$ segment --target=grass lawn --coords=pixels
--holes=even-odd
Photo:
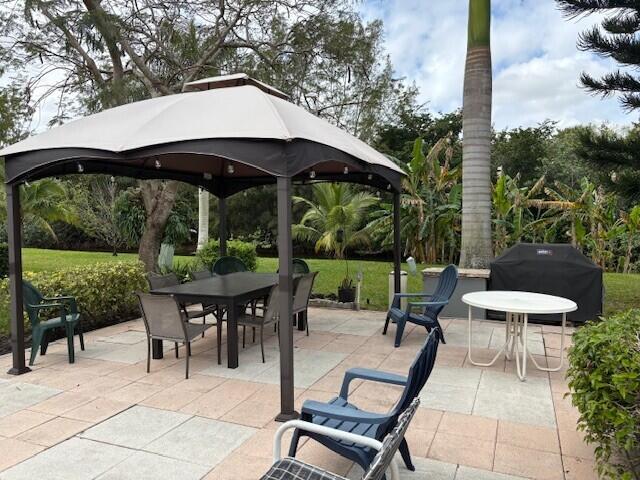
[[[23,250],[23,269],[30,271],[47,271],[100,262],[133,261],[137,259],[137,254],[120,254],[114,257],[111,253],[49,250],[28,248]],[[382,310],[387,308],[388,284],[388,274],[392,268],[392,262],[352,260],[348,263],[353,278],[358,270],[363,271],[362,307]],[[629,274],[605,273],[605,307],[608,314],[634,307],[640,307],[640,274]],[[345,273],[345,261],[325,259],[312,259],[308,261],[312,270],[319,271],[314,290],[323,293],[336,292],[339,284]],[[259,258],[258,263],[258,272],[274,272],[277,268],[277,258]],[[422,279],[420,274],[408,278],[410,291],[420,291],[422,287]],[[178,261],[192,260],[192,257],[177,256]],[[420,271],[425,266],[418,266]]]

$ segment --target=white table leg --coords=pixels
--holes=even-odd
[[[494,364],[503,352],[507,355],[509,343],[509,330],[507,325],[507,339],[505,343],[496,354],[492,360],[488,363],[483,363],[475,362],[472,358],[472,308],[473,307],[469,306],[468,311],[468,358],[471,363],[476,366],[486,367],[491,366]]]
[[[562,319],[561,340],[560,358],[559,365],[553,368],[549,368],[540,366],[535,359],[532,354],[529,354],[532,361],[536,368],[543,371],[553,372],[558,371],[563,367],[564,351],[565,332],[566,324],[566,313],[563,313]]]
[[[516,339],[516,369],[518,378],[522,381],[526,381],[527,352],[527,332],[528,314],[522,314],[522,321],[520,315],[518,315],[518,327],[519,325],[518,336],[521,338]],[[522,347],[522,365],[520,361],[520,344]]]

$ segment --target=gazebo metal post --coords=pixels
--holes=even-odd
[[[220,196],[218,199],[219,231],[219,248],[220,256],[227,256],[227,217],[226,198]]]
[[[276,417],[276,421],[286,421],[299,417],[294,407],[294,375],[293,352],[292,296],[293,292],[292,265],[292,241],[291,228],[292,214],[291,199],[292,181],[290,177],[278,176],[277,181],[278,238],[279,274],[278,278],[279,284],[279,293],[278,297],[280,318],[279,319],[280,363],[281,413]]]
[[[400,192],[394,192],[393,197],[393,246],[394,268],[394,293],[400,293],[401,287],[401,239],[400,232],[401,228],[400,221],[400,200],[401,196]]]
[[[14,375],[19,375],[30,371],[25,362],[25,346],[24,329],[22,275],[22,267],[21,246],[22,242],[20,202],[20,190],[18,184],[8,184],[6,188],[7,222],[9,266],[10,298],[10,326],[12,357],[12,368],[6,373]]]

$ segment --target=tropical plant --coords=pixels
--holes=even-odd
[[[640,232],[640,205],[636,205],[628,212],[620,212],[620,217],[624,230],[626,245],[626,253],[624,259],[623,273],[629,273],[631,261],[632,251],[633,247],[637,243]]]
[[[463,103],[463,180],[462,239],[460,265],[467,268],[487,268],[492,255],[491,226],[491,181],[490,177],[491,151],[492,74],[490,39],[491,0],[469,0],[468,38],[464,80]]]

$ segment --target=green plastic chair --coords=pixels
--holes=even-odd
[[[222,275],[226,275],[231,273],[248,271],[247,267],[242,260],[236,257],[230,256],[223,256],[218,259],[214,264],[212,269],[214,274]]]
[[[302,259],[298,258],[294,258],[293,260],[292,258],[293,268],[293,273],[296,274],[306,274],[310,273],[310,268],[306,261]]]
[[[32,344],[29,365],[33,365],[39,348],[41,355],[45,355],[49,341],[46,333],[55,328],[64,328],[66,332],[68,348],[69,363],[74,363],[75,359],[74,342],[74,333],[77,326],[80,342],[81,350],[85,350],[81,318],[78,311],[75,297],[69,296],[45,297],[29,282],[23,280],[23,305],[28,315],[32,329]],[[44,310],[58,310],[60,316],[40,321],[40,312]]]

